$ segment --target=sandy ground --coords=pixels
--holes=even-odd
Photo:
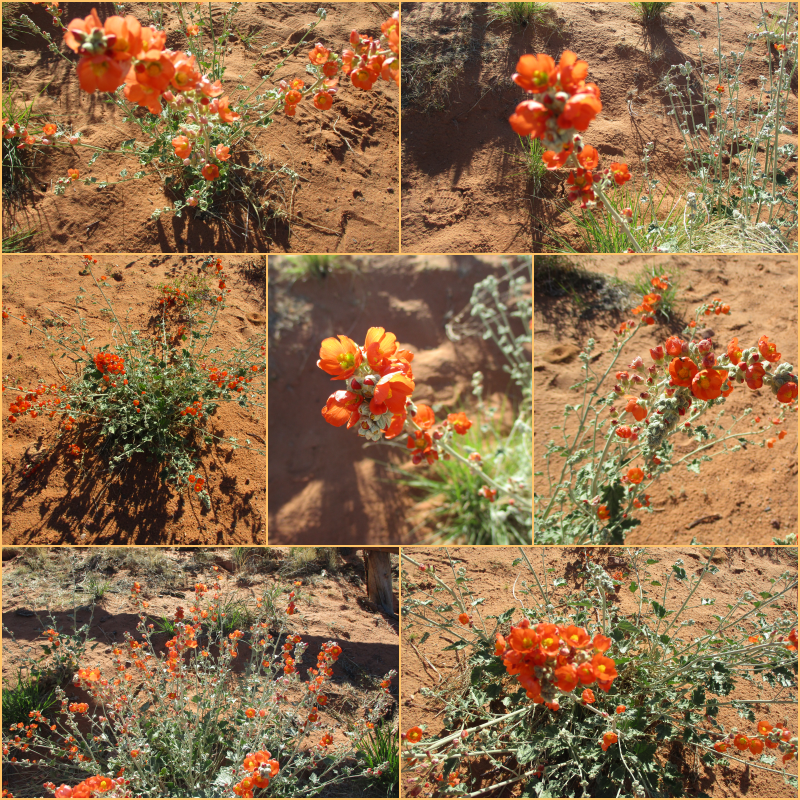
[[[467,685],[468,677],[463,679],[465,658],[470,650],[443,652],[443,648],[456,639],[438,629],[409,626],[409,617],[404,618],[401,639],[402,678],[401,695],[402,724],[404,732],[415,725],[426,725],[426,737],[447,734],[442,722],[442,705],[436,699],[424,697],[420,691],[423,687],[454,692]],[[692,608],[691,617],[696,623],[680,633],[688,641],[710,626],[713,614],[748,590],[755,593],[771,589],[770,581],[788,570],[797,571],[797,551],[793,548],[728,548],[716,550],[713,563],[720,571],[703,579],[703,596],[715,598],[715,605]],[[732,762],[730,768],[693,768],[694,753],[677,742],[663,745],[655,756],[661,764],[671,760],[683,773],[687,796],[736,797],[786,797],[792,793],[779,776]],[[516,548],[481,548],[449,548],[457,569],[464,566],[474,596],[486,599],[480,610],[484,619],[517,607],[511,591],[515,579],[530,577],[526,567],[511,564],[521,555]],[[567,584],[553,592],[554,600],[578,589],[576,573],[584,563],[584,548],[534,548],[529,556],[542,581],[542,555],[549,579],[566,578]],[[658,579],[680,558],[687,572],[698,576],[707,557],[696,548],[648,548],[646,557],[660,562],[649,567],[651,579]],[[442,579],[452,585],[452,575],[445,549],[402,548],[416,561],[435,566]],[[589,558],[611,572],[627,572],[624,552],[618,548],[588,548]],[[760,704],[756,711],[757,719],[784,720],[793,731],[797,716],[797,706]],[[613,605],[622,617],[635,614],[639,599],[622,586]],[[430,590],[434,584],[406,560],[401,566],[414,596],[416,586]],[[719,721],[727,730],[736,725],[742,730],[754,727],[729,707],[720,707]],[[689,591],[687,586],[673,580],[667,595],[667,609],[679,609]],[[754,688],[743,679],[727,699],[756,697]],[[797,611],[796,598],[788,597],[769,613],[775,616],[786,610]],[[790,773],[797,775],[797,761],[791,762]],[[431,636],[424,642],[419,638],[426,629]],[[519,796],[517,792],[501,796]],[[520,621],[515,613],[513,623]]]
[[[377,612],[367,598],[361,554],[354,550],[331,554],[331,560],[313,556],[306,562],[288,559],[286,551],[270,548],[268,560],[246,569],[233,562],[230,549],[140,549],[136,551],[108,549],[39,550],[34,558],[19,548],[5,548],[3,555],[3,626],[14,635],[4,634],[2,646],[3,684],[16,683],[17,673],[46,642],[41,631],[52,626],[51,612],[61,631],[69,632],[75,624],[89,624],[88,636],[100,644],[87,654],[87,665],[97,666],[106,674],[114,670],[112,648],[129,633],[136,637],[137,612],[128,599],[134,579],[142,585],[141,597],[148,602],[148,614],[155,620],[173,616],[178,607],[192,601],[196,581],[212,585],[219,575],[225,597],[245,601],[275,584],[290,586],[297,579],[302,583],[295,622],[297,631],[309,645],[307,660],[314,660],[321,644],[336,639],[344,650],[334,670],[325,720],[331,721],[351,715],[364,691],[374,689],[385,674],[399,667],[398,620]],[[107,584],[103,599],[92,608],[84,583],[90,575]],[[241,673],[249,660],[245,647],[233,664],[234,671]],[[72,700],[86,701],[86,694],[68,684],[65,689]],[[54,560],[61,569],[36,567],[36,558]],[[156,651],[162,650],[169,634],[155,634]],[[15,775],[3,775],[13,792]],[[395,588],[398,557],[392,556]],[[75,571],[62,571],[66,563],[72,563]],[[398,683],[395,677],[392,687],[396,697]],[[355,783],[351,788],[356,793],[363,790]]]
[[[479,369],[485,376],[486,396],[509,392],[508,375],[502,371],[502,356],[494,344],[472,336],[455,343],[446,334],[445,323],[464,309],[470,299],[473,285],[491,272],[504,273],[498,261],[470,256],[428,258],[387,256],[356,259],[322,279],[282,280],[270,259],[268,372],[269,376],[269,543],[397,544],[406,541],[410,526],[407,516],[415,501],[407,489],[395,480],[386,463],[412,467],[408,454],[384,447],[366,447],[353,430],[331,427],[319,413],[330,393],[342,387],[315,366],[322,339],[342,333],[361,343],[369,327],[378,325],[395,334],[400,345],[414,352],[415,400],[453,410],[469,403],[472,374]]]
[[[404,3],[403,52],[426,51],[433,40],[432,59],[451,58],[456,73],[441,110],[425,112],[404,100],[402,127],[402,247],[404,252],[538,252],[552,247],[557,236],[579,251],[583,248],[568,212],[563,177],[549,176],[536,198],[520,163],[522,149],[507,120],[525,94],[510,79],[521,54],[545,53],[557,59],[564,50],[571,50],[589,64],[589,79],[600,87],[603,109],[587,131],[586,141],[598,149],[602,164],[625,160],[637,183],[642,174],[641,157],[645,143],[655,143],[650,169],[665,193],[664,210],[687,189],[681,138],[672,117],[665,116],[670,104],[658,84],[670,65],[698,60],[697,44],[689,30],[697,30],[706,55],[717,46],[716,3],[673,3],[662,22],[646,32],[629,3],[550,3],[554,24],[530,24],[521,29],[489,19],[490,3],[447,3]],[[753,32],[761,11],[758,3],[720,3],[722,52],[742,50],[747,33]],[[764,72],[763,47],[759,44],[746,62],[742,76],[743,92],[757,94],[758,76]],[[794,82],[786,123],[792,130],[791,141],[797,142],[797,86]],[[441,81],[439,76],[422,95],[427,100]],[[777,11],[783,6],[767,3],[763,7]],[[790,166],[790,176],[796,178],[796,166]],[[407,54],[404,75],[411,69]],[[635,117],[628,111],[630,97]]]
[[[25,479],[21,473],[26,457],[52,443],[57,428],[45,414],[33,420],[25,414],[14,426],[5,421],[12,399],[10,390],[4,397],[3,456],[3,544],[224,544],[265,543],[265,407],[242,408],[233,402],[220,404],[209,425],[214,432],[251,441],[251,448],[234,448],[226,442],[206,446],[200,457],[212,501],[212,510],[207,512],[195,498],[173,493],[160,482],[157,465],[138,460],[114,479],[104,500],[91,510],[98,490],[108,479],[104,463],[87,452],[81,468],[66,454],[68,444],[82,444],[82,432],[77,429],[63,439],[37,472]],[[68,316],[81,287],[88,292],[81,309],[100,345],[111,341],[113,322],[91,298],[100,299],[88,276],[79,275],[83,261],[78,257],[7,255],[3,259],[3,303],[13,315],[24,313],[39,327],[57,311]],[[131,327],[146,331],[157,317],[157,285],[194,271],[203,259],[197,256],[98,256],[97,275],[118,273],[120,279],[109,279],[108,296],[120,315],[130,310]],[[213,343],[225,349],[241,346],[265,331],[265,265],[263,256],[223,256],[231,290],[229,306],[220,314]],[[28,387],[60,380],[59,368],[71,374],[52,345],[42,350],[42,339],[13,318],[3,322],[4,383]]]
[[[115,182],[122,168],[136,171],[134,159],[106,155],[90,166],[92,150],[65,145],[36,156],[32,185],[13,203],[4,202],[4,237],[16,230],[36,229],[30,249],[42,252],[266,252],[396,252],[398,247],[398,87],[381,80],[367,93],[353,87],[345,78],[331,110],[321,113],[308,100],[300,104],[294,119],[277,114],[273,124],[255,135],[242,163],[257,164],[260,158],[273,179],[254,183],[255,194],[268,206],[291,215],[283,220],[262,209],[262,227],[241,196],[221,200],[208,217],[190,211],[180,219],[167,214],[153,221],[151,212],[170,204],[157,175],[101,189],[78,183],[61,196],[53,195],[52,182],[78,167],[82,176]],[[20,103],[35,101],[35,111],[42,123],[50,121],[81,131],[88,144],[113,150],[142,132],[101,96],[81,92],[73,65],[49,52],[43,39],[26,31],[13,37],[6,31],[3,40],[3,83]],[[223,82],[233,102],[255,86],[280,62],[283,48],[295,46],[315,16],[319,3],[243,3],[234,20],[234,31],[227,44],[226,72]],[[381,25],[398,7],[389,3],[327,3],[328,17],[275,74],[270,86],[280,80],[304,77],[308,52],[317,40],[338,52],[347,45],[351,30],[378,37]],[[17,12],[27,14],[65,50],[45,8],[19,2]],[[164,6],[169,47],[180,50],[188,45],[174,9]],[[115,13],[111,3],[68,3],[65,20],[86,16],[95,5],[102,18]],[[146,3],[129,3],[125,10],[149,25]],[[218,24],[230,5],[216,2],[211,11]],[[276,172],[285,167],[299,175],[294,192],[286,176]]]
[[[628,534],[628,544],[688,544],[694,538],[705,544],[766,544],[797,530],[797,417],[791,412],[783,427],[788,435],[771,449],[755,445],[702,464],[699,476],[678,465],[649,489],[652,513],[636,512],[643,523]],[[681,332],[697,306],[718,296],[731,306],[730,316],[710,316],[716,347],[724,349],[733,336],[753,347],[762,334],[779,343],[783,361],[797,364],[797,263],[795,257],[749,256],[722,257],[718,256],[620,256],[581,257],[574,262],[587,270],[629,280],[649,266],[677,275],[677,317],[672,324],[658,323],[635,338],[622,353],[627,362],[638,354],[649,363],[648,349]],[[596,340],[595,353],[600,353],[613,342],[613,328],[629,317],[630,306],[624,301],[616,307],[591,291],[570,296],[568,290],[547,292],[540,288],[534,300],[534,473],[545,468],[544,455],[548,441],[562,435],[551,427],[562,423],[565,403],[580,403],[580,396],[569,388],[581,378],[581,362],[576,357],[591,336]],[[763,441],[776,434],[771,422],[779,405],[770,391],[755,393],[742,386],[728,400],[736,414],[749,407],[762,418]],[[548,496],[547,476],[534,477],[536,493]],[[689,452],[689,439],[676,438],[676,455]]]

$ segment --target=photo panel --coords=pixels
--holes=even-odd
[[[797,256],[671,256],[630,254],[593,256],[545,255],[535,257],[534,352],[535,397],[534,484],[537,501],[534,540],[537,544],[776,544],[795,544],[797,527]]]
[[[788,252],[797,250],[797,5],[790,3],[549,3],[403,2],[402,248],[404,252],[690,252],[695,253]]]
[[[7,545],[46,544],[266,544],[266,256],[7,255],[3,256],[3,503],[3,543]]]
[[[798,556],[797,547],[685,547],[502,547],[402,548],[402,786],[405,797],[614,797],[620,796],[793,797],[797,784],[797,690]]]
[[[399,26],[397,4],[356,2],[310,3],[140,3],[116,7],[50,3],[18,3],[3,16],[3,238],[16,248],[41,252],[358,252],[397,252],[399,241]]]
[[[343,544],[464,541],[475,543],[531,543],[531,259],[470,256],[380,256],[302,257],[269,257],[269,544]]]
[[[326,548],[271,548],[263,547],[91,547],[6,547],[3,553],[3,790],[16,797],[308,797],[323,792],[348,797],[398,797],[399,602],[397,552]]]

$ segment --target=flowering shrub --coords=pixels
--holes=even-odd
[[[325,712],[334,665],[344,650],[334,641],[323,642],[315,659],[308,663],[308,644],[295,630],[293,617],[301,611],[304,597],[298,581],[292,588],[274,584],[255,597],[256,617],[247,630],[233,629],[224,620],[228,590],[221,575],[214,584],[196,583],[188,609],[179,606],[171,619],[173,633],[161,651],[154,642],[154,623],[148,621],[143,586],[133,581],[129,598],[138,615],[137,636],[126,634],[125,641],[113,647],[113,670],[109,675],[84,658],[72,680],[87,702],[71,702],[59,687],[60,711],[49,716],[33,710],[28,724],[20,723],[3,733],[3,763],[40,772],[44,769],[73,778],[61,784],[46,782],[44,788],[57,797],[128,796],[162,797],[313,796],[352,776],[370,777],[386,768],[382,763],[372,767],[356,754],[356,746],[385,714],[392,701],[390,691],[395,671],[386,674],[369,702],[346,727]],[[52,648],[60,645],[61,633],[49,631]]]
[[[200,265],[201,278],[181,279],[160,287],[158,295],[151,298],[153,320],[149,331],[136,330],[115,309],[108,292],[110,277],[96,274],[96,259],[84,254],[82,274],[88,276],[113,326],[112,341],[103,343],[86,320],[82,304],[88,299],[82,294],[77,297],[73,317],[49,310],[57,324],[36,324],[25,315],[4,306],[2,313],[4,324],[21,324],[73,361],[76,370],[69,376],[62,372],[59,382],[26,386],[6,374],[3,384],[7,405],[6,425],[26,427],[26,418],[48,417],[57,429],[52,443],[24,461],[20,475],[29,481],[53,454],[62,453],[79,465],[99,454],[114,473],[128,469],[137,453],[158,463],[160,480],[177,491],[187,491],[208,508],[211,504],[212,482],[200,463],[202,446],[222,441],[209,424],[220,404],[234,403],[243,408],[263,406],[265,362],[265,334],[255,336],[239,347],[225,349],[213,343],[219,312],[227,307],[229,278],[220,258],[208,257]],[[250,447],[249,439],[242,443],[230,438],[223,440],[235,447]],[[95,497],[95,506],[111,480]]]
[[[627,164],[613,161],[601,168],[598,150],[583,139],[602,106],[598,85],[586,81],[590,66],[573,52],[564,51],[558,63],[547,54],[523,54],[511,79],[533,97],[520,103],[508,121],[516,134],[541,140],[545,149],[541,158],[547,170],[566,169],[567,200],[580,203],[584,213],[574,216],[587,244],[601,245],[602,250],[655,251],[788,251],[797,225],[796,181],[791,174],[797,148],[787,124],[787,110],[797,54],[797,10],[789,3],[780,15],[763,9],[757,32],[750,34],[744,51],[723,56],[719,39],[713,67],[704,60],[699,33],[692,31],[700,48],[699,67],[689,62],[671,67],[662,83],[668,95],[673,116],[681,134],[690,186],[683,199],[666,214],[660,213],[658,183],[648,172],[654,143],[648,143],[643,151],[644,183],[637,196],[620,189],[632,178]],[[754,97],[742,97],[740,78],[745,58],[759,41],[767,46],[766,69],[760,80],[760,94]],[[599,201],[609,218],[601,221],[593,210]]]
[[[434,737],[418,724],[404,732],[404,777],[407,794],[472,797],[498,793],[538,797],[689,796],[682,772],[659,747],[681,747],[708,767],[741,762],[752,768],[778,774],[796,788],[796,777],[785,770],[797,756],[797,738],[788,721],[796,719],[797,699],[797,569],[788,570],[758,595],[746,590],[705,623],[688,618],[692,609],[715,604],[713,575],[719,571],[713,549],[691,574],[679,559],[662,567],[651,551],[628,550],[613,560],[625,566],[613,574],[581,552],[568,581],[544,562],[563,564],[563,550],[540,549],[542,568],[534,568],[531,548],[520,548],[520,571],[511,590],[517,605],[495,615],[482,608],[486,602],[463,560],[449,559],[451,576],[440,576],[433,565],[420,563],[404,551],[403,620],[409,639],[441,636],[458,655],[459,674],[419,693],[442,704],[444,730]],[[745,730],[725,725],[729,706],[746,719]],[[669,601],[678,589],[684,597],[682,604]],[[770,705],[770,719],[762,719],[765,705]]]
[[[86,17],[73,19],[65,26],[57,3],[47,4],[55,24],[63,30],[65,46],[79,57],[76,68],[82,91],[108,93],[113,103],[124,111],[126,121],[137,124],[143,138],[124,141],[117,152],[96,146],[68,125],[47,123],[41,131],[31,130],[24,124],[3,119],[4,147],[38,150],[49,147],[85,147],[93,150],[90,167],[101,154],[129,156],[138,167],[131,177],[127,168],[120,171],[121,182],[157,173],[174,198],[174,204],[153,212],[154,219],[168,211],[180,217],[188,207],[207,212],[217,196],[239,189],[242,201],[252,207],[257,219],[267,209],[249,186],[260,171],[249,165],[252,135],[271,124],[276,115],[294,116],[299,103],[310,100],[321,112],[332,108],[341,72],[358,89],[368,92],[379,79],[399,83],[399,12],[382,24],[379,38],[352,32],[349,45],[338,53],[317,42],[308,53],[307,78],[298,77],[269,86],[283,60],[253,87],[240,86],[245,92],[237,100],[224,88],[226,46],[239,3],[231,4],[222,19],[222,30],[217,30],[209,7],[207,19],[200,5],[188,3],[174,3],[188,46],[186,50],[168,49],[162,14],[155,25],[142,25],[134,15],[100,18],[95,9]],[[111,184],[71,168],[55,185],[55,193],[62,194],[76,181],[104,188]],[[52,52],[70,61],[50,36],[23,13],[20,22],[46,39]],[[319,8],[316,19],[285,57],[304,46],[327,12]]]
[[[441,483],[451,481],[467,485],[468,498],[458,500],[463,508],[475,501],[482,507],[492,506],[498,510],[489,513],[488,536],[495,542],[530,542],[530,424],[531,362],[524,345],[530,342],[528,329],[531,305],[524,277],[511,271],[505,276],[507,296],[501,296],[501,281],[493,275],[475,285],[469,310],[478,321],[456,334],[457,321],[450,328],[451,339],[477,334],[495,340],[508,363],[504,367],[520,391],[523,399],[510,432],[491,441],[493,452],[481,451],[474,446],[481,438],[470,438],[477,428],[487,432],[494,424],[495,411],[483,401],[483,375],[479,372],[472,377],[480,423],[463,411],[445,414],[438,422],[433,407],[411,399],[416,386],[413,373],[414,352],[399,347],[395,335],[381,327],[368,328],[363,346],[343,335],[323,340],[317,366],[337,380],[345,380],[345,388],[332,392],[321,412],[328,424],[354,429],[369,442],[382,443],[407,450],[414,465],[456,462],[458,473],[445,467],[425,486],[403,471],[403,480],[416,487],[442,492]],[[522,321],[524,334],[512,329],[513,318]],[[467,538],[477,544],[480,536],[467,532]]]
[[[672,335],[622,366],[617,364],[625,347],[638,334],[654,323],[661,299],[659,292],[669,287],[667,275],[652,278],[653,289],[616,330],[606,366],[598,371],[593,338],[580,355],[585,378],[576,386],[583,391],[583,403],[565,408],[565,423],[574,416],[578,429],[568,434],[566,425],[560,427],[564,443],[549,442],[545,460],[548,493],[537,495],[534,519],[534,540],[539,544],[577,542],[622,543],[627,532],[641,522],[635,514],[650,506],[649,489],[673,467],[683,464],[691,471],[699,472],[701,464],[720,452],[732,452],[751,442],[771,448],[786,436],[787,415],[797,411],[798,381],[794,366],[782,360],[776,344],[763,334],[757,341],[740,344],[737,336],[721,346],[698,334],[703,319],[713,314],[721,321],[731,310],[719,297],[699,307],[680,337]],[[723,425],[726,399],[734,392],[771,392],[779,407],[766,434],[750,410]],[[686,455],[675,455],[673,439],[679,436],[692,438],[698,445]]]

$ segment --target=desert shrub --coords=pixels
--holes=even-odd
[[[784,769],[797,756],[797,739],[785,720],[796,719],[797,687],[797,610],[784,601],[797,598],[797,569],[741,593],[735,602],[718,604],[710,577],[719,571],[712,549],[701,567],[690,572],[680,559],[633,549],[625,550],[621,568],[611,574],[585,554],[580,569],[568,579],[544,564],[544,549],[520,548],[522,574],[516,579],[508,610],[496,615],[483,614],[481,588],[461,563],[450,560],[451,572],[443,576],[404,553],[403,617],[405,628],[427,638],[441,632],[461,658],[461,680],[419,690],[423,696],[442,704],[445,732],[433,737],[418,725],[404,732],[404,771],[409,795],[481,796],[485,793],[543,797],[688,796],[679,768],[658,753],[661,746],[680,745],[707,767],[736,763],[781,775],[789,786],[797,787],[796,778]],[[722,706],[733,706],[742,718],[741,727],[725,728],[718,719]],[[692,609],[718,605],[718,612],[702,630],[691,616]],[[624,613],[616,595],[627,591],[637,602],[636,613]],[[759,703],[788,708],[785,715],[773,710],[771,721],[757,716]],[[680,606],[668,598],[669,585],[681,585],[686,597]],[[746,698],[726,699],[744,686]]]
[[[58,428],[53,443],[23,465],[22,476],[28,479],[57,449],[81,466],[87,457],[103,457],[112,473],[126,470],[137,453],[158,464],[160,480],[175,490],[192,492],[207,509],[212,501],[198,460],[201,447],[221,440],[234,447],[251,447],[250,440],[222,439],[208,425],[220,404],[233,402],[242,408],[264,405],[265,335],[255,336],[239,347],[224,348],[215,344],[215,329],[220,311],[226,307],[229,291],[221,259],[209,257],[200,264],[200,278],[178,279],[161,286],[150,301],[156,321],[152,330],[138,330],[115,308],[107,292],[109,276],[95,274],[97,259],[85,254],[82,274],[91,280],[95,294],[90,297],[80,289],[72,316],[49,309],[54,325],[35,324],[25,315],[3,307],[3,321],[14,320],[54,348],[59,357],[71,359],[75,366],[74,374],[56,383],[26,387],[7,375],[2,386],[15,394],[8,402],[7,424],[15,425],[25,417],[48,416]],[[113,324],[113,342],[101,345],[86,319],[81,305],[90,300],[101,306]],[[97,493],[93,505],[99,503],[111,479]]]
[[[583,138],[602,106],[600,88],[587,81],[589,65],[567,50],[557,65],[549,55],[523,55],[512,79],[533,97],[519,104],[509,123],[518,135],[542,140],[547,148],[541,157],[549,170],[567,169],[567,203],[579,203],[580,212],[571,212],[585,248],[593,251],[786,252],[796,247],[797,208],[796,143],[786,115],[797,64],[797,5],[789,3],[780,15],[763,9],[756,31],[748,36],[742,52],[723,55],[719,36],[711,64],[703,53],[700,34],[692,30],[699,47],[698,67],[689,62],[671,67],[662,81],[673,117],[683,140],[684,162],[689,180],[686,192],[673,203],[649,171],[653,142],[645,144],[642,155],[643,183],[632,193],[623,188],[631,178],[627,163],[613,162],[601,168],[598,150]],[[745,61],[759,45],[764,47],[766,67],[757,95],[745,95],[741,79]],[[629,114],[636,116],[629,99]],[[659,7],[667,4],[638,4]]]
[[[670,285],[667,274],[651,278],[649,291],[632,313],[633,317],[616,328],[614,344],[598,359],[593,338],[579,355],[584,376],[573,388],[582,395],[578,403],[565,406],[563,422],[555,427],[559,440],[549,441],[542,470],[535,472],[547,489],[535,494],[534,541],[540,544],[589,543],[623,543],[627,532],[641,523],[638,514],[649,513],[650,497],[647,490],[672,469],[681,466],[698,475],[703,464],[716,455],[738,451],[749,443],[772,449],[786,436],[786,418],[797,407],[797,376],[793,365],[782,361],[777,345],[764,334],[755,342],[742,342],[734,336],[723,350],[699,335],[704,318],[713,314],[721,321],[731,310],[719,297],[700,306],[679,336],[672,336],[648,349],[652,363],[646,363],[647,354],[620,362],[624,348],[651,324]],[[749,409],[738,415],[726,408],[726,400],[737,387],[754,392],[770,390],[781,409],[765,423]],[[678,456],[673,445],[677,437],[686,437],[697,444],[690,452]]]
[[[311,796],[330,791],[352,777],[372,778],[376,768],[355,747],[386,715],[391,704],[390,688],[395,672],[387,674],[346,725],[323,717],[334,664],[343,651],[335,641],[324,642],[313,660],[307,654],[308,645],[295,630],[293,618],[303,601],[301,589],[274,584],[252,600],[257,612],[246,629],[234,628],[223,618],[229,610],[221,580],[210,586],[197,582],[189,609],[179,607],[169,621],[170,638],[161,651],[154,642],[155,623],[149,621],[142,586],[134,581],[130,598],[139,616],[136,635],[113,647],[114,669],[106,675],[86,657],[79,662],[72,682],[87,696],[87,702],[71,702],[59,686],[56,691],[60,706],[56,714],[33,710],[28,721],[4,732],[4,764],[14,763],[16,769],[46,770],[65,782],[58,786],[49,780],[44,787],[59,797],[120,796],[170,797]],[[49,631],[56,646],[61,635]]]
[[[230,39],[239,35],[234,22],[241,3],[230,3],[220,19],[215,20],[211,8],[180,2],[170,4],[179,17],[179,35],[185,37],[185,50],[168,49],[165,9],[148,6],[150,25],[144,26],[133,15],[99,18],[95,10],[84,19],[76,18],[65,25],[58,3],[46,4],[55,25],[62,31],[68,54],[26,14],[19,14],[19,25],[44,38],[53,54],[72,63],[72,52],[79,57],[76,66],[81,88],[89,94],[103,93],[123,112],[123,120],[137,127],[137,135],[114,149],[95,145],[68,123],[45,122],[35,127],[29,124],[32,103],[10,116],[4,102],[3,175],[20,173],[22,151],[46,154],[49,149],[87,148],[92,151],[90,169],[100,157],[123,156],[129,163],[113,183],[73,168],[55,182],[54,192],[64,195],[75,182],[103,188],[157,174],[173,203],[154,210],[151,217],[214,214],[223,198],[245,205],[255,224],[263,226],[269,218],[291,218],[291,203],[283,208],[265,194],[268,185],[285,186],[287,196],[293,196],[298,176],[287,164],[266,174],[265,157],[252,141],[255,134],[283,116],[294,116],[299,103],[310,100],[321,112],[332,108],[339,73],[360,89],[368,92],[379,79],[399,82],[399,13],[385,22],[377,39],[354,31],[340,55],[317,42],[309,52],[306,77],[274,82],[275,74],[293,54],[310,42],[313,32],[327,14],[323,7],[296,42],[281,52],[279,60],[253,86],[239,85],[239,97],[231,98],[222,84]]]

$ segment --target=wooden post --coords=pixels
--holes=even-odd
[[[399,553],[399,548],[363,548],[368,597],[370,601],[394,617],[393,598],[390,553]]]

